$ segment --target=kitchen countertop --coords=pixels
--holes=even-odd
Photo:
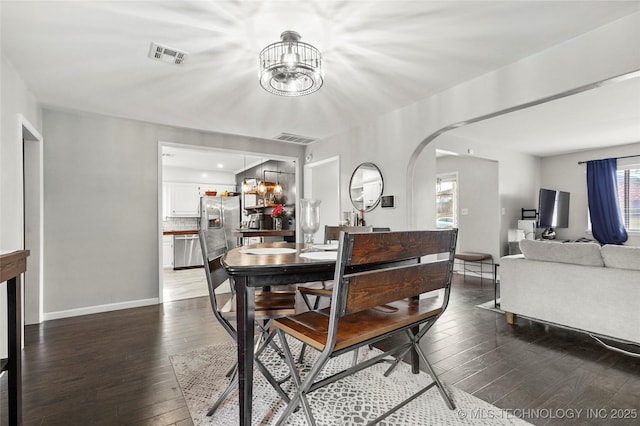
[[[288,237],[295,236],[295,230],[291,229],[280,230],[266,229],[237,229],[232,233],[236,237],[241,237],[264,236],[279,236]]]
[[[174,230],[170,231],[163,231],[163,235],[185,235],[198,234],[198,230]]]

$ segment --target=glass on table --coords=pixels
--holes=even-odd
[[[301,206],[300,213],[301,228],[303,232],[304,236],[305,247],[308,249],[314,241],[314,234],[319,230],[320,224],[320,216],[319,207],[322,200],[312,199],[300,199]]]

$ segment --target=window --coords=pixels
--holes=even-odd
[[[618,196],[620,205],[620,209],[625,227],[629,231],[640,231],[640,165],[632,165],[627,166],[618,166],[617,175]]]
[[[457,200],[458,196],[457,183],[457,174],[449,174],[445,175],[442,175],[437,178],[436,193],[436,228],[452,228],[457,226]]]

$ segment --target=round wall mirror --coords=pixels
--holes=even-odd
[[[361,210],[368,212],[372,210],[379,204],[383,190],[383,180],[381,172],[375,164],[367,162],[359,165],[354,171],[351,177],[350,184],[350,198],[353,205],[358,211]]]

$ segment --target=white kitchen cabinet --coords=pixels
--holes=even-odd
[[[200,217],[200,197],[204,196],[207,191],[216,191],[218,196],[224,191],[235,192],[235,185],[223,184],[183,183],[174,182],[163,183],[163,190],[165,195],[167,208],[165,213],[164,202],[163,205],[163,217]]]
[[[174,263],[173,240],[173,235],[163,235],[163,268],[172,268]]]
[[[186,183],[169,183],[168,189],[169,199],[169,216],[174,217],[199,217],[199,196],[200,184]]]

